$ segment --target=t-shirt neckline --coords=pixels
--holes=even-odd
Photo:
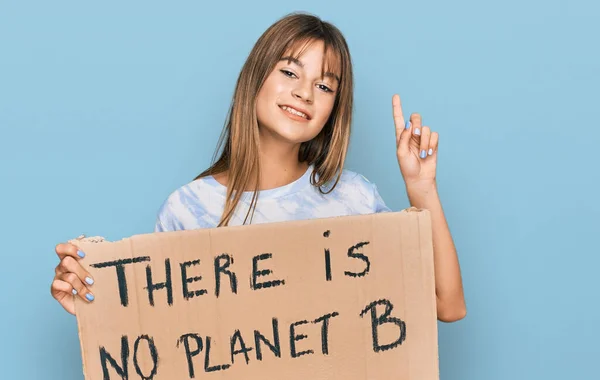
[[[270,189],[262,190],[258,192],[259,199],[273,198],[277,198],[297,192],[311,184],[310,180],[313,169],[313,165],[310,165],[301,177],[285,185]],[[214,177],[211,175],[206,177],[206,180],[223,194],[226,194],[227,189],[226,186],[217,181]],[[254,191],[244,191],[242,195],[242,199],[251,199]]]

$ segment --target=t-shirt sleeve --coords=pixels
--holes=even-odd
[[[159,215],[156,219],[154,230],[154,232],[165,232],[171,230],[163,224],[163,222]]]
[[[368,208],[371,213],[390,212],[391,210],[386,204],[379,192],[376,184],[372,182],[363,175],[358,175],[361,191],[365,196]]]
[[[157,216],[155,221],[154,232],[164,232],[182,230],[184,229],[184,227],[178,216],[177,209],[181,207],[177,201],[177,198],[175,192],[167,198],[161,206],[158,211]]]
[[[157,214],[154,227],[154,232],[166,232],[186,230],[215,227],[218,222],[218,218],[220,209],[218,201],[220,201],[219,196],[212,193],[212,189],[200,186],[196,183],[192,182],[182,186],[171,193],[159,208]]]
[[[386,212],[390,212],[391,210],[386,204],[382,197],[381,196],[376,185],[372,184],[373,197],[372,202],[372,208],[374,213]]]

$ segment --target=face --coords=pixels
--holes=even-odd
[[[257,115],[261,139],[271,138],[281,142],[297,145],[303,142],[308,141],[318,135],[331,115],[339,85],[338,80],[339,74],[333,70],[322,76],[323,52],[323,41],[315,41],[308,46],[298,60],[288,60],[293,54],[286,54],[277,64],[266,80],[257,97]]]

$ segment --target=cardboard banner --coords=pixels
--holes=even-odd
[[[126,379],[261,379],[318,380],[387,379],[438,380],[437,328],[431,226],[428,211],[409,209],[401,212],[140,235],[114,242],[74,241],[87,255],[81,262],[96,280],[92,288],[96,300],[89,304],[77,298],[76,308],[85,380]]]

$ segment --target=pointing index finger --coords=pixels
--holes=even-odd
[[[394,124],[395,124],[397,139],[399,138],[401,133],[405,127],[405,122],[402,110],[401,102],[399,94],[394,94],[392,100]]]

